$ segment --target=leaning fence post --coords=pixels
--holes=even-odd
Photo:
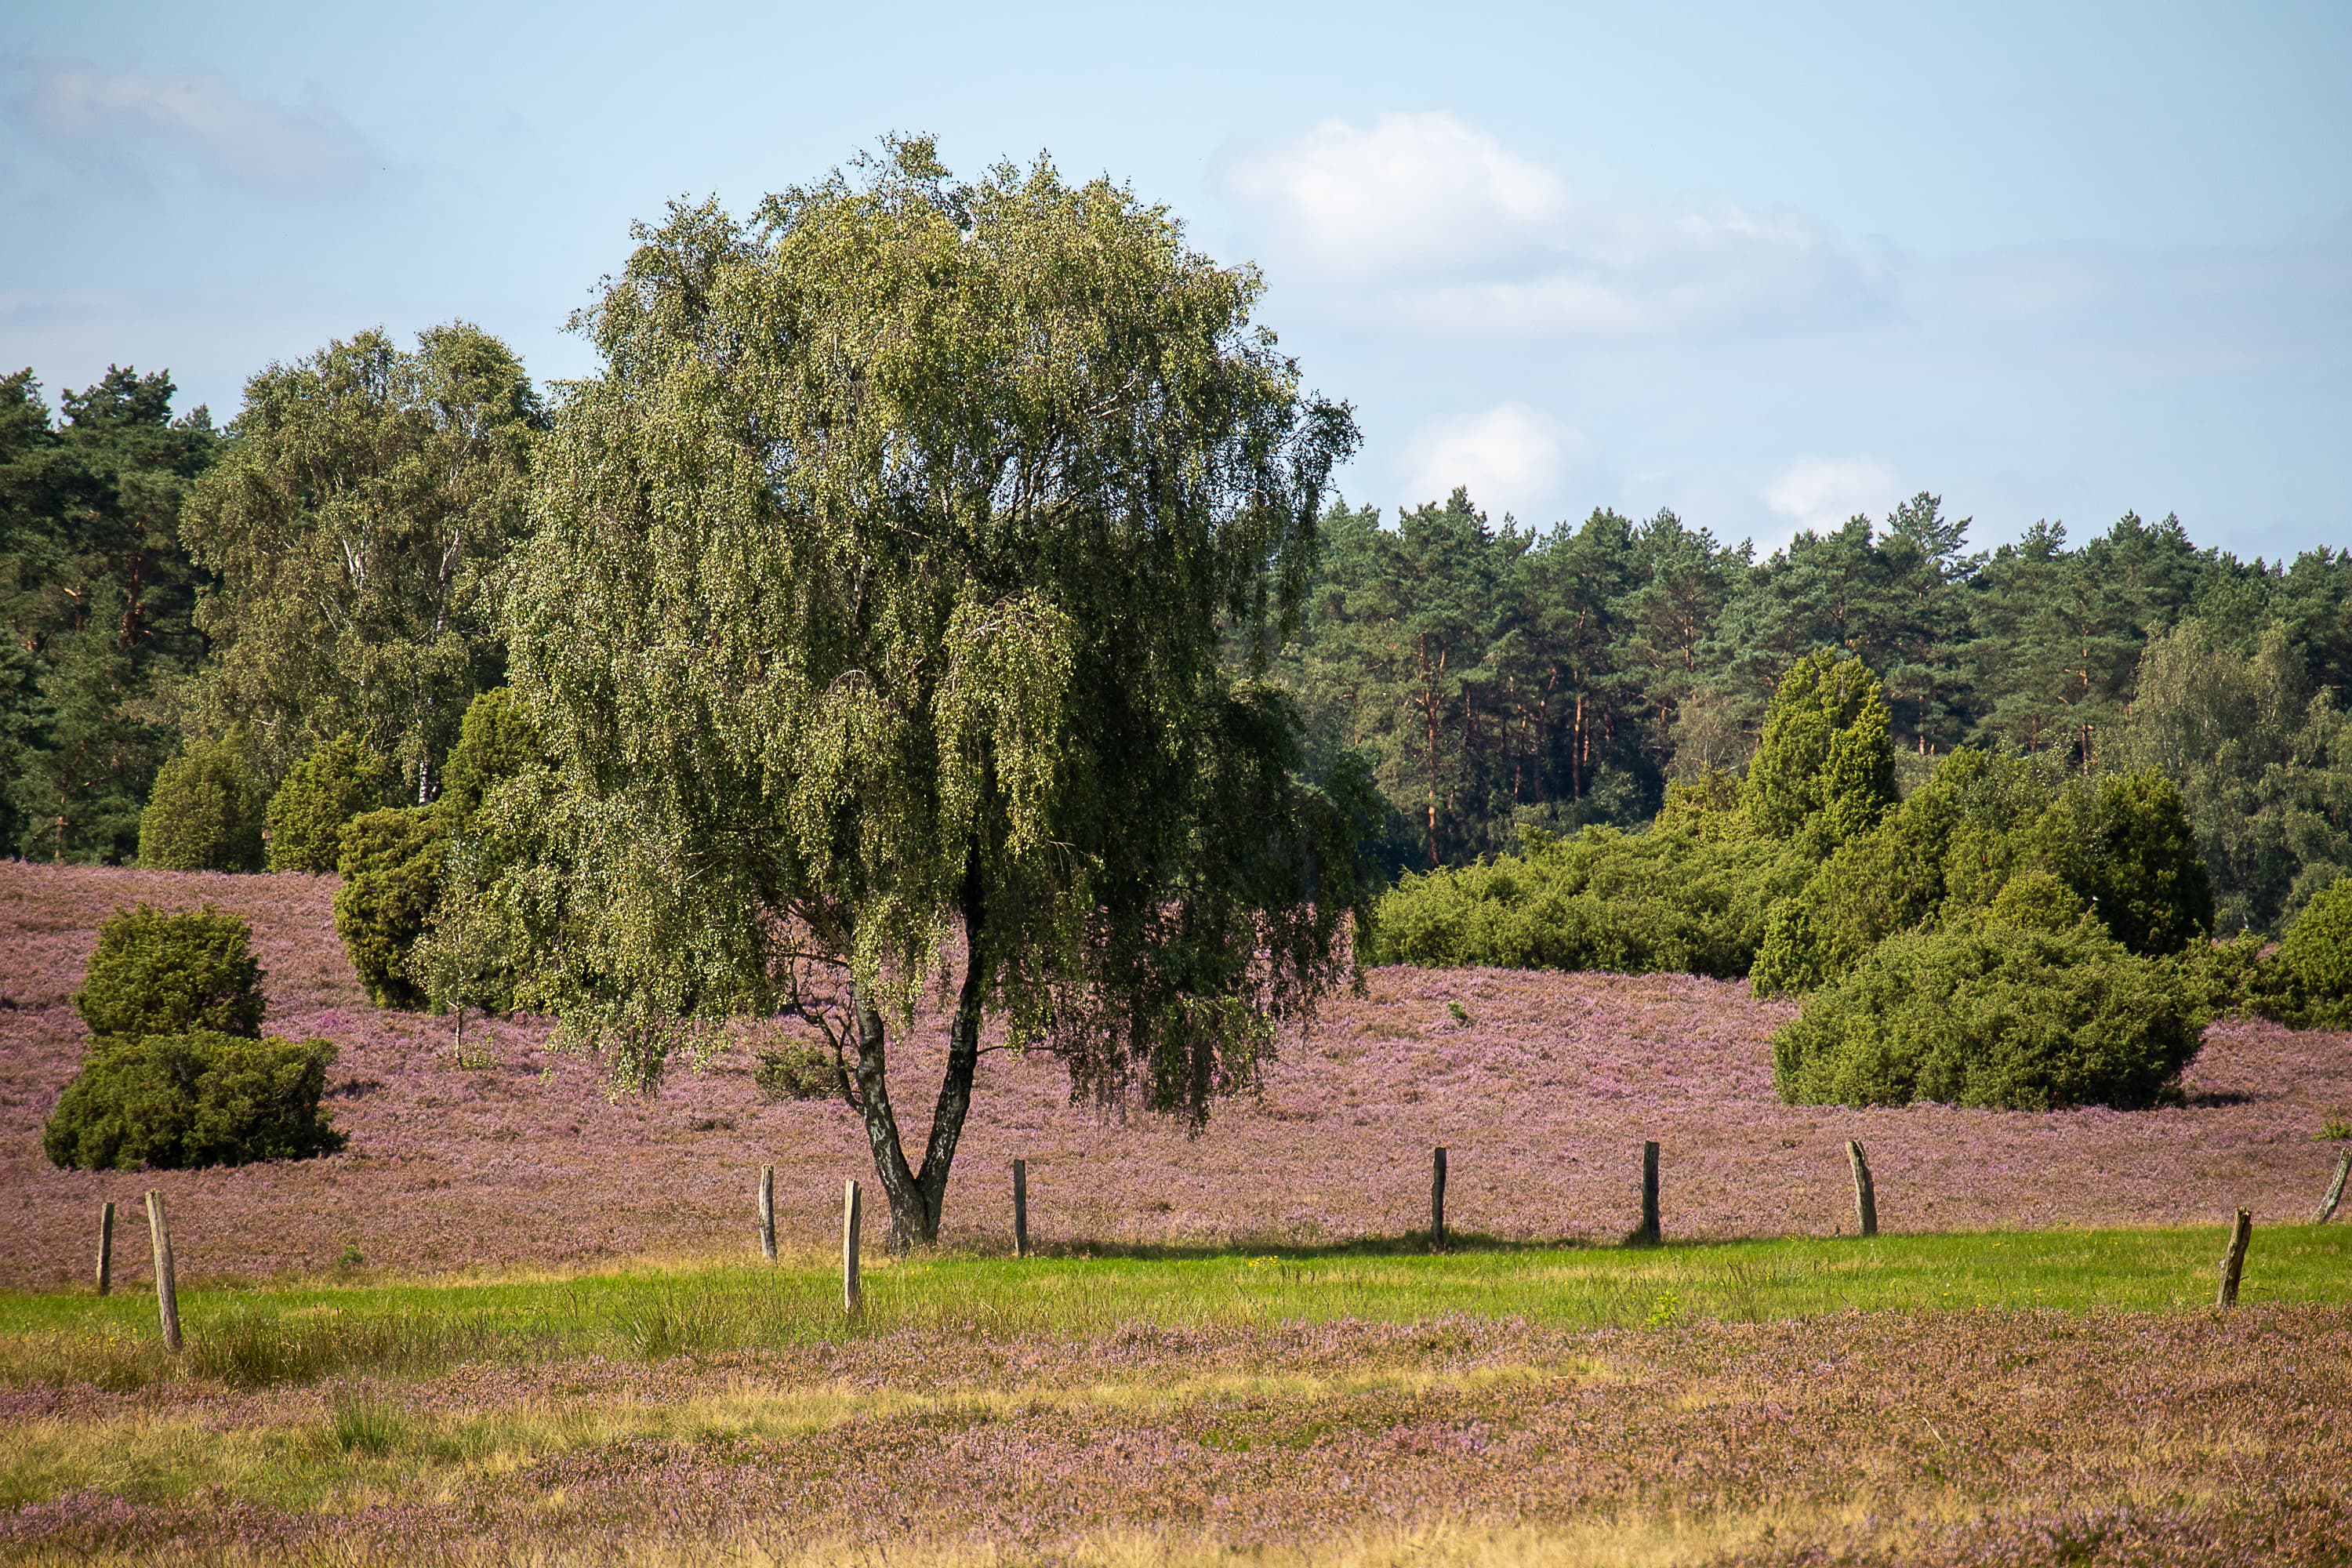
[[[152,1188],[144,1194],[151,1232],[158,1303],[164,1344],[169,1352],[180,1352],[183,1342],[176,1301],[176,1289],[173,1251],[169,1237],[163,1195]]]
[[[2251,1211],[2242,1208],[2236,1211],[2228,1249],[2221,1262],[2217,1306],[2234,1307],[2238,1297],[2245,1258],[2250,1243],[2252,1225]]]
[[[1849,1140],[1846,1146],[1852,1169],[1856,1205],[1861,1235],[1867,1237],[1875,1236],[1877,1228],[1874,1184],[1863,1147],[1858,1141]]]
[[[1659,1196],[1659,1142],[1645,1140],[1643,1152],[1641,1222],[1633,1240],[1641,1245],[1658,1245],[1662,1239]]]
[[[2352,1145],[2347,1145],[2341,1155],[2331,1184],[2321,1205],[2315,1213],[2313,1224],[2326,1224],[2331,1218],[2342,1198],[2347,1184],[2347,1174],[2352,1174]]]
[[[1012,1163],[1013,1217],[1013,1240],[1016,1258],[1024,1258],[1029,1255],[1028,1223],[1028,1201],[1025,1160],[1017,1158]]]
[[[102,1297],[110,1293],[111,1266],[111,1250],[115,1216],[115,1203],[110,1200],[103,1203],[96,1271],[97,1293]]]
[[[858,1314],[861,1303],[861,1286],[859,1269],[859,1242],[861,1192],[858,1181],[851,1179],[845,1183],[843,1209],[843,1268],[845,1310],[849,1315]]]
[[[1448,1149],[1444,1146],[1436,1146],[1433,1152],[1431,1198],[1433,1247],[1443,1249],[1446,1242],[1444,1206],[1448,1168]]]
[[[764,1259],[772,1262],[776,1258],[774,1207],[774,1166],[766,1163],[761,1169],[758,1190],[757,1206],[759,1236]]]

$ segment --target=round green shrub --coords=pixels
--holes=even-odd
[[[171,870],[254,871],[263,863],[263,801],[260,788],[235,743],[194,742],[159,770],[140,821],[139,862],[144,868]]]
[[[2147,770],[2070,784],[2026,834],[2026,845],[2038,862],[2085,899],[2115,938],[2137,954],[2179,953],[2211,931],[2214,910],[2211,883],[2177,784],[2158,772]]]
[[[1761,736],[1747,776],[1746,810],[1757,830],[1777,838],[1802,838],[1820,851],[1871,828],[1896,801],[1889,713],[1880,682],[1861,661],[1825,650],[1800,660],[1781,679],[1769,706]]]
[[[447,813],[438,805],[383,809],[357,816],[343,826],[337,868],[344,882],[333,902],[336,927],[362,984],[379,1006],[421,1008],[428,1000],[422,985],[407,972],[406,956],[424,931],[440,893],[449,836]]]
[[[341,1149],[345,1141],[319,1105],[337,1047],[323,1039],[249,1038],[210,1030],[97,1041],[44,1128],[45,1152],[58,1166],[96,1169],[188,1168],[303,1157]]]
[[[319,745],[290,771],[268,804],[266,816],[269,868],[273,871],[331,872],[337,868],[341,826],[353,816],[381,805],[388,770],[383,760],[356,735],[346,732]]]
[[[1799,1018],[1773,1035],[1776,1084],[1787,1102],[1899,1106],[1921,1100],[1974,1107],[2041,1110],[2095,1102],[2128,1110],[2156,1103],[2200,1047],[2204,1015],[2176,965],[2131,954],[2087,920],[2062,932],[1990,922],[1975,929],[1907,933],[1884,941],[1843,979],[1813,994]]]
[[[81,988],[72,998],[86,1026],[98,1037],[170,1036],[198,1029],[249,1037],[257,1035],[266,1007],[247,921],[207,906],[196,910],[173,912],[142,904],[116,910],[103,921]]]
[[[480,693],[471,701],[462,720],[459,740],[444,765],[440,800],[463,822],[469,821],[493,787],[538,765],[542,756],[538,729],[520,699],[509,689],[500,688]]]
[[[2269,988],[2282,993],[2287,1005],[2273,1009],[2287,1021],[2306,1027],[2352,1029],[2352,878],[2341,878],[2313,896],[2299,912],[2270,961]]]

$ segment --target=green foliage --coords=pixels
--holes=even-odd
[[[502,686],[477,695],[466,710],[456,745],[443,767],[441,800],[461,823],[469,822],[494,787],[542,763],[542,747],[536,725],[515,692]]]
[[[1990,756],[1965,747],[1948,757],[1925,784],[1874,828],[1839,846],[1797,895],[1773,910],[1752,977],[1760,994],[1806,992],[1841,978],[1883,940],[1906,931],[1998,922],[2052,930],[2068,928],[2084,911],[2095,912],[2125,946],[2146,956],[2181,951],[2204,934],[2203,872],[2173,789],[2161,776],[2138,774],[2061,783],[2048,768],[2023,758]]]
[[[384,763],[358,736],[348,731],[319,745],[290,771],[268,804],[266,818],[271,871],[328,872],[337,868],[342,826],[358,814],[382,806],[387,773]]]
[[[2352,878],[2342,878],[2307,900],[2258,979],[2257,1009],[2299,1026],[2352,1030]]]
[[[2076,890],[2049,870],[2034,868],[2014,878],[2002,886],[1984,912],[1986,922],[2048,931],[2064,931],[2072,929],[2092,910]]]
[[[1305,594],[1327,475],[1356,441],[1346,408],[1302,395],[1297,369],[1251,319],[1261,282],[1189,249],[1176,220],[1105,179],[1074,186],[1045,163],[953,184],[927,142],[907,141],[852,174],[772,196],[748,224],[709,205],[673,209],[583,322],[603,364],[570,394],[537,460],[534,538],[518,560],[506,621],[513,679],[562,769],[541,812],[493,849],[506,868],[483,896],[509,928],[535,1002],[562,1013],[566,1039],[604,1048],[619,1082],[639,1086],[732,1015],[805,1008],[871,1068],[953,946],[961,973],[943,1102],[960,1117],[982,1013],[1065,1058],[1080,1092],[1203,1118],[1213,1097],[1253,1081],[1270,1031],[1350,973],[1348,925],[1370,911],[1358,849],[1370,826],[1361,769],[1308,768],[1295,706],[1252,670]],[[953,1117],[935,1131],[919,1172],[898,1153],[892,1114],[871,1091],[864,1101],[898,1237],[931,1234],[953,1144]]]
[[[179,525],[194,561],[220,579],[197,617],[214,649],[192,698],[204,728],[242,724],[261,742],[264,769],[276,777],[320,741],[350,731],[393,763],[419,803],[434,798],[436,770],[474,694],[499,683],[502,654],[495,634],[500,568],[526,528],[527,474],[543,413],[518,359],[496,338],[461,321],[425,331],[411,353],[379,331],[365,331],[292,364],[273,363],[247,382],[235,444],[190,492]]]
[[[172,870],[258,871],[263,862],[264,796],[236,740],[216,742],[192,741],[180,755],[163,764],[140,819],[139,863],[145,868]]]
[[[2313,688],[2305,656],[2286,623],[2273,620],[2249,647],[2234,645],[2211,620],[2193,618],[2150,640],[2137,668],[2134,701],[2111,751],[2122,765],[2158,770],[2176,782],[2214,886],[2217,930],[2276,930],[2305,896],[2352,868],[2352,730],[2336,690]]]
[[[2211,931],[2213,914],[2212,889],[2176,785],[2159,773],[2142,772],[2069,784],[2026,835],[2026,853],[2092,903],[2109,931],[2134,953],[2176,953]]]
[[[442,888],[449,838],[448,813],[438,806],[384,808],[353,817],[342,829],[338,867],[343,883],[333,900],[336,927],[356,972],[373,1000],[382,1006],[417,1007],[428,1001],[425,987],[411,974],[407,959],[434,910]]]
[[[304,1157],[340,1150],[345,1142],[319,1105],[337,1047],[321,1039],[253,1038],[207,1030],[97,1041],[45,1126],[43,1145],[53,1164],[92,1169],[189,1168]]]
[[[249,925],[243,920],[206,906],[197,910],[172,912],[143,904],[113,911],[100,925],[98,942],[73,1001],[87,1027],[98,1037],[173,1035],[195,1030],[256,1036],[266,1010],[259,965],[251,952]]]
[[[1847,976],[1810,996],[1800,1017],[1773,1035],[1776,1084],[1790,1103],[1902,1105],[1923,1100],[1974,1107],[2038,1110],[2095,1103],[2126,1109],[2154,1105],[2200,1046],[2204,1016],[2178,966],[2130,953],[2092,921],[2061,932],[1990,922],[1971,930],[1904,933],[1877,945]]]
[[[841,1069],[832,1051],[807,1040],[787,1039],[758,1051],[753,1083],[764,1098],[771,1101],[831,1100],[840,1093]]]
[[[142,806],[155,772],[177,741],[163,714],[164,699],[204,651],[191,621],[199,580],[178,540],[174,521],[186,483],[212,460],[220,440],[203,407],[174,420],[169,375],[111,366],[96,384],[63,395],[55,422],[30,369],[0,377],[0,854],[84,863],[127,861],[135,855]]]
[[[1747,974],[1764,933],[1766,910],[1805,877],[1807,862],[1783,846],[1755,840],[1712,840],[1682,829],[1662,827],[1635,835],[1597,826],[1566,839],[1529,830],[1521,854],[1405,878],[1380,901],[1374,952],[1378,961],[1433,966],[1480,965],[1643,972],[1685,972],[1731,977]]]
[[[1748,773],[1746,808],[1756,831],[1825,851],[1872,828],[1895,802],[1890,720],[1880,682],[1860,660],[1823,651],[1801,659],[1782,677],[1766,717],[1762,736]]]

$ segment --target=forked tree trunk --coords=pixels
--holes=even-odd
[[[967,871],[963,905],[966,947],[965,973],[950,1029],[950,1051],[920,1168],[911,1166],[906,1155],[887,1085],[887,1034],[884,1018],[862,986],[853,985],[851,1001],[858,1038],[854,1074],[860,1110],[873,1152],[877,1179],[891,1213],[890,1250],[901,1256],[916,1245],[936,1242],[953,1156],[970,1108],[977,1062],[983,979],[983,908],[976,866]]]

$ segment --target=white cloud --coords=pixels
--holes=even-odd
[[[246,97],[226,78],[213,71],[107,72],[82,62],[49,61],[32,67],[29,81],[9,104],[11,117],[62,154],[86,161],[127,163],[142,154],[184,161],[227,183],[264,195],[298,198],[341,194],[365,184],[378,162],[365,140],[337,110],[315,95],[303,108],[291,109]]]
[[[1231,190],[1265,222],[1281,266],[1339,287],[1345,303],[1369,317],[1408,321],[1427,330],[1480,334],[1614,337],[1738,335],[1839,326],[1886,313],[1894,298],[1884,261],[1850,253],[1801,216],[1758,215],[1732,205],[1689,210],[1580,200],[1561,175],[1446,113],[1384,114],[1366,129],[1328,119],[1289,143],[1238,161],[1227,171]]]
[[[1877,461],[1863,458],[1832,458],[1801,456],[1785,467],[1767,486],[1763,497],[1769,510],[1790,521],[1791,535],[1800,528],[1820,531],[1838,528],[1858,512],[1884,515],[1901,500],[1900,488],[1895,472]]]
[[[1361,131],[1339,119],[1328,119],[1291,143],[1238,161],[1228,173],[1234,192],[1273,219],[1286,244],[1328,275],[1368,279],[1491,262],[1496,247],[1514,253],[1534,249],[1567,208],[1567,187],[1552,171],[1512,154],[1492,137],[1443,113],[1391,114]]]
[[[1542,411],[1520,404],[1507,403],[1474,415],[1433,421],[1421,426],[1405,442],[1397,468],[1405,505],[1444,500],[1455,487],[1467,487],[1472,501],[1498,521],[1505,513],[1529,524],[1545,516],[1554,505],[1572,463],[1583,456],[1587,445],[1580,434]]]

